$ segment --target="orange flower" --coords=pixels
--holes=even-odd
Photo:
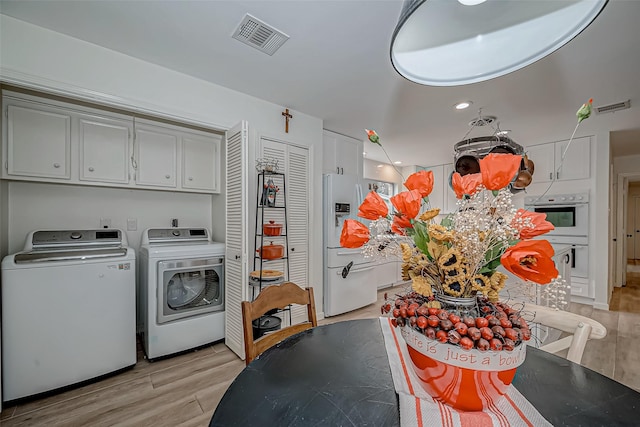
[[[367,219],[372,220],[376,220],[382,217],[386,217],[388,214],[388,208],[384,201],[374,190],[368,193],[363,202],[359,207],[358,216]]]
[[[343,224],[343,227],[340,238],[340,246],[347,248],[357,248],[361,247],[369,240],[370,236],[369,228],[365,225],[358,221],[353,219],[346,219]]]
[[[404,184],[407,189],[412,190],[416,190],[420,192],[421,197],[426,197],[432,192],[434,183],[433,172],[429,171],[422,170],[410,175]]]
[[[540,284],[546,284],[557,277],[558,273],[554,261],[550,258],[554,255],[554,251],[549,242],[545,240],[523,240],[506,250],[501,257],[501,264],[509,271],[522,279],[531,281]]]
[[[482,182],[487,189],[492,190],[499,190],[506,187],[515,177],[520,167],[522,156],[503,153],[490,153],[479,161],[482,177]]]
[[[402,192],[390,198],[391,202],[398,212],[402,214],[407,217],[407,220],[415,218],[419,214],[422,199],[419,190],[411,190]]]
[[[546,213],[541,213],[533,212],[523,209],[518,209],[511,223],[512,227],[519,230],[519,235],[521,239],[530,239],[548,232],[554,230],[554,226],[548,221],[546,221]],[[533,228],[524,226],[523,220],[525,220],[529,218]]]
[[[451,178],[452,186],[457,198],[460,199],[465,195],[471,196],[477,192],[477,188],[482,184],[482,177],[480,173],[472,174],[468,174],[462,177],[458,172],[454,172]]]
[[[413,224],[411,224],[410,220],[405,216],[394,215],[392,224],[391,229],[395,234],[402,235],[406,235],[406,228],[413,228]]]

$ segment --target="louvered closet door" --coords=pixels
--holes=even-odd
[[[248,300],[248,294],[245,283],[248,276],[247,255],[247,205],[248,189],[247,185],[248,151],[248,125],[245,121],[227,132],[226,137],[226,226],[225,293],[225,342],[228,347],[242,358],[244,358],[244,347],[241,308],[241,301]]]
[[[278,159],[279,171],[285,173],[286,181],[286,208],[287,217],[286,221],[287,227],[289,267],[289,280],[303,287],[311,286],[316,287],[321,286],[321,283],[309,283],[308,271],[309,261],[308,257],[309,247],[309,153],[307,148],[262,138],[262,157]],[[308,319],[305,306],[294,306],[292,310],[292,318],[294,324]]]

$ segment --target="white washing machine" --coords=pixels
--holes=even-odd
[[[143,234],[139,254],[139,293],[138,298],[139,328],[147,357],[153,359],[198,347],[224,338],[224,259],[225,243],[213,242],[207,228],[171,228],[169,229],[146,229]]]
[[[135,251],[127,246],[126,235],[119,229],[99,229],[92,230],[36,231],[28,234],[24,251],[4,257],[1,265],[2,285],[2,328],[3,400],[8,401],[38,394],[81,382],[134,365],[136,361]]]

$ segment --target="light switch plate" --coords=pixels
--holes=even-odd
[[[137,219],[135,218],[128,218],[127,221],[127,231],[136,231],[137,229]]]

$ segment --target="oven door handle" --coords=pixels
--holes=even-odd
[[[588,203],[575,203],[573,204],[555,204],[551,205],[547,204],[541,205],[530,205],[524,207],[528,210],[532,209],[548,208],[571,208],[586,207]]]

